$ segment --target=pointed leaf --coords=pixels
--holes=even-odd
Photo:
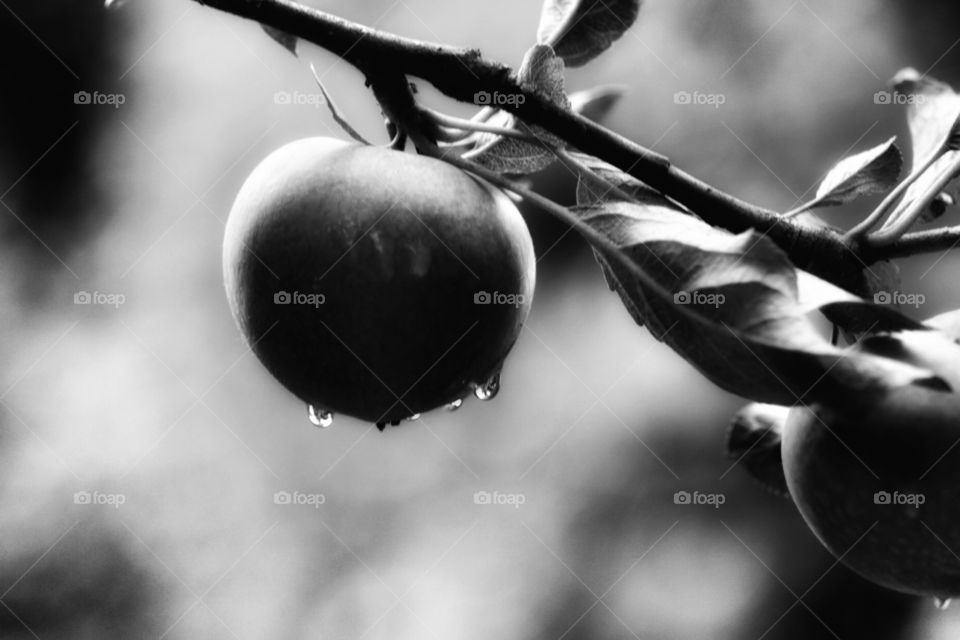
[[[921,323],[904,315],[894,306],[870,303],[862,300],[854,301],[834,302],[823,305],[820,309],[824,316],[843,331],[851,342],[861,339],[864,335],[885,332],[908,330],[922,328]]]
[[[537,37],[538,43],[552,46],[560,57],[571,67],[583,65],[610,47],[636,20],[643,0],[545,0],[542,11]]]
[[[579,206],[590,206],[608,202],[625,201],[621,194],[642,203],[659,204],[666,206],[673,206],[662,195],[639,180],[615,167],[593,156],[577,152],[570,152],[570,155],[588,169],[589,173],[579,171],[576,198]]]
[[[895,137],[871,149],[846,158],[834,166],[819,186],[814,201],[802,209],[817,207],[842,205],[863,196],[885,193],[895,186],[900,175],[902,166],[902,155],[894,143]]]
[[[541,127],[530,127],[508,112],[500,111],[489,119],[489,124],[517,130],[530,135],[544,143],[530,142],[496,134],[480,134],[475,147],[479,152],[472,159],[480,165],[500,172],[516,174],[529,174],[543,169],[557,160],[549,147],[563,145],[563,141]],[[569,108],[569,100],[564,90],[563,61],[557,57],[549,46],[535,45],[526,54],[518,72],[518,81],[526,88],[539,92],[558,105]],[[524,96],[503,96],[503,100],[520,99]],[[499,96],[490,96],[491,101],[500,100]]]
[[[270,26],[261,23],[262,30],[268,34],[271,38],[293,54],[295,57],[297,54],[298,38],[295,36]]]
[[[595,122],[602,123],[626,92],[626,88],[622,86],[610,85],[601,86],[571,94],[569,98],[572,110],[577,113]]]
[[[922,76],[915,69],[907,68],[897,73],[891,82],[898,96],[902,96],[907,104],[907,116],[912,142],[913,168],[917,169],[946,147],[947,151],[908,188],[891,219],[899,214],[924,195],[941,178],[952,173],[950,180],[958,176],[955,167],[960,154],[957,150],[960,142],[960,96],[947,84],[929,76]],[[928,222],[938,216],[935,208],[926,210],[919,222]]]
[[[335,103],[322,82],[320,77],[312,63],[309,66],[315,81],[321,93],[328,110],[336,123],[340,126],[342,130],[355,140],[367,146],[371,145],[353,126],[340,112]]]
[[[524,87],[532,89],[542,94],[556,104],[569,108],[569,101],[564,88],[564,62],[549,45],[537,44],[530,48],[526,53],[518,71],[518,80]]]
[[[594,245],[612,288],[616,290],[633,317],[720,387],[735,394],[763,402],[794,404],[798,399],[834,396],[893,377],[905,383],[932,377],[930,373],[848,354],[830,344],[817,330],[798,301],[797,274],[784,253],[769,239],[752,231],[735,235],[713,228],[666,203],[641,205],[616,202],[577,209],[582,221],[620,247],[617,256],[608,248]]]
[[[897,94],[903,96],[907,104],[907,118],[911,134],[914,166],[918,166],[944,145],[951,137],[960,117],[960,98],[949,85],[929,76],[922,76],[915,69],[907,68],[897,73],[891,82]]]

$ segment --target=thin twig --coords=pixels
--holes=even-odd
[[[888,211],[906,191],[941,155],[942,148],[936,152],[932,153],[922,164],[914,169],[907,178],[900,182],[866,218],[847,232],[844,237],[849,240],[856,240],[863,237],[879,224]]]
[[[879,230],[867,236],[867,243],[877,247],[891,244],[907,232],[926,210],[932,200],[946,188],[960,170],[960,153],[953,160],[941,173],[933,183],[929,185],[919,197],[904,208],[901,213],[894,218],[892,217],[890,223]]]

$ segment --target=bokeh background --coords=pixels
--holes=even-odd
[[[458,413],[435,412],[385,433],[345,417],[323,432],[308,423],[306,409],[276,384],[245,349],[226,308],[220,273],[220,241],[229,204],[246,175],[270,150],[299,136],[341,135],[318,100],[307,62],[313,62],[343,111],[371,139],[385,143],[381,117],[358,72],[314,46],[304,45],[297,61],[253,25],[187,0],[131,0],[119,11],[104,12],[99,0],[1,0],[0,21],[5,84],[0,106],[0,634],[4,638],[390,638],[568,638],[951,638],[960,633],[960,613],[871,586],[835,562],[817,543],[789,502],[767,494],[723,456],[726,423],[742,402],[718,391],[631,321],[575,234],[528,211],[540,259],[538,291],[530,321],[504,371],[503,391],[493,402],[468,401]],[[567,77],[571,91],[611,82],[631,89],[606,123],[722,189],[784,211],[809,194],[834,160],[906,131],[901,107],[874,103],[874,93],[903,65],[960,83],[956,2],[873,0],[648,0],[637,25],[603,58]],[[402,35],[480,48],[486,56],[516,65],[534,39],[539,1],[311,0],[313,6]],[[918,318],[956,307],[960,292],[954,257],[918,257],[904,264],[904,288],[927,296]],[[538,188],[560,199],[571,196],[571,178],[559,169],[537,177]],[[723,495],[720,507],[674,504],[678,490]],[[677,91],[722,94],[723,105],[677,105]],[[419,83],[424,102],[457,114],[472,113]],[[830,223],[845,226],[864,213],[863,206],[823,214]],[[113,104],[78,104],[75,93],[111,95]],[[106,304],[74,304],[78,292],[97,292]],[[481,504],[482,491],[514,504]],[[278,491],[309,504],[278,504]],[[285,105],[276,92],[307,97]]]

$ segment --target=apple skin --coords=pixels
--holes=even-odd
[[[782,452],[787,488],[805,521],[821,542],[844,564],[871,581],[897,591],[946,599],[960,594],[960,445],[960,396],[956,392],[917,385],[892,387],[868,397],[851,397],[843,407],[816,405],[792,408],[784,429]],[[911,331],[864,340],[862,350],[930,369],[953,389],[960,389],[960,346],[938,332]],[[881,491],[892,496],[889,505],[874,498]],[[901,504],[894,504],[894,495],[899,495]]]
[[[459,399],[498,373],[529,312],[535,281],[535,260],[531,237],[520,214],[506,195],[474,177],[436,159],[327,138],[309,138],[293,142],[272,153],[251,174],[239,192],[226,225],[223,258],[224,281],[231,310],[252,351],[280,383],[309,405],[381,424],[400,420]],[[518,296],[513,304],[475,304],[475,295],[484,292]],[[314,295],[314,304],[275,304],[276,293]]]

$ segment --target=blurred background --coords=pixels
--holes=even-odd
[[[960,612],[873,587],[838,564],[820,547],[789,502],[767,494],[724,457],[726,422],[742,402],[718,391],[632,321],[575,235],[535,212],[527,212],[541,262],[533,314],[504,370],[503,390],[494,402],[468,401],[457,413],[434,412],[384,433],[345,417],[323,432],[310,425],[305,407],[276,384],[246,350],[227,310],[220,273],[220,245],[226,214],[244,177],[271,150],[300,136],[341,134],[320,102],[306,63],[312,62],[353,124],[373,141],[386,142],[379,111],[357,71],[315,47],[303,44],[297,61],[252,24],[186,0],[130,0],[119,11],[103,12],[100,0],[0,1],[0,37],[7,85],[0,101],[0,343],[0,638],[52,638],[610,639],[617,638],[953,638],[960,632]],[[613,82],[631,89],[606,123],[722,189],[771,208],[788,210],[809,194],[836,159],[906,132],[902,108],[873,100],[895,71],[906,65],[960,84],[956,2],[873,0],[647,0],[638,24],[600,60],[567,76],[570,91]],[[534,38],[539,1],[310,1],[310,5],[405,36],[480,48],[487,57],[517,65]],[[904,288],[927,296],[918,318],[957,306],[956,256],[918,257],[904,263]],[[560,170],[537,176],[537,188],[559,199],[572,197],[571,179]],[[471,106],[453,104],[420,82],[422,100],[454,114],[471,114]],[[724,496],[720,506],[674,504],[677,491]],[[676,104],[673,95],[680,92],[723,95],[723,104]],[[847,227],[869,204],[823,213],[828,222]]]

